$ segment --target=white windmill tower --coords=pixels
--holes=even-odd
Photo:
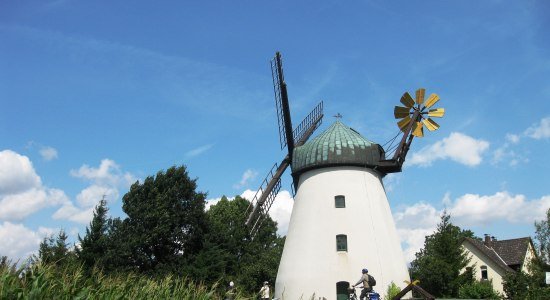
[[[247,223],[254,235],[270,207],[280,187],[280,178],[287,166],[291,165],[294,185],[296,192],[293,209],[275,286],[275,296],[284,299],[308,299],[313,295],[330,299],[347,299],[347,288],[358,279],[363,268],[368,268],[370,273],[376,277],[378,290],[382,295],[392,281],[403,288],[405,280],[410,280],[381,178],[388,173],[400,171],[413,138],[423,136],[423,125],[431,131],[440,128],[433,120],[424,116],[443,117],[444,109],[428,109],[440,99],[434,93],[424,102],[424,89],[417,90],[415,100],[406,92],[400,100],[406,107],[396,106],[394,112],[396,118],[403,118],[397,123],[404,135],[391,160],[386,158],[386,153],[381,146],[368,140],[338,120],[322,133],[307,143],[309,137],[320,124],[322,117],[322,102],[292,133],[286,88],[282,71],[281,56],[277,53],[272,65],[282,147],[287,146],[289,153],[279,166],[275,165],[251,203]]]

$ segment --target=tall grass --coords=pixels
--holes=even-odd
[[[159,279],[150,278],[146,276],[133,273],[129,273],[114,275],[106,275],[98,270],[93,270],[89,275],[80,266],[69,266],[61,267],[39,263],[28,267],[16,268],[12,265],[0,265],[0,299],[191,299],[195,300],[218,299],[223,299],[223,292],[220,292],[216,284],[209,287],[203,284],[196,283],[189,279],[169,276]],[[247,299],[243,294],[238,294],[236,299]]]

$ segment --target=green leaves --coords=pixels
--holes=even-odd
[[[249,204],[247,200],[237,196],[231,201],[224,196],[216,205],[211,206],[207,213],[207,232],[205,236],[204,248],[198,256],[194,264],[194,278],[208,282],[212,280],[221,280],[225,282],[234,281],[238,287],[250,292],[256,291],[264,281],[274,282],[284,242],[276,233],[277,229],[275,222],[268,217],[253,241],[251,240],[247,229],[244,225],[246,216],[246,210]]]
[[[472,277],[465,274],[460,274],[460,271],[467,266],[469,260],[461,246],[462,239],[465,237],[473,237],[473,233],[469,230],[465,231],[454,225],[450,221],[450,216],[445,211],[435,233],[426,237],[423,249],[416,253],[416,258],[411,264],[411,271],[413,280],[419,279],[423,288],[432,294],[437,297],[445,296],[456,297],[460,286],[472,281]]]

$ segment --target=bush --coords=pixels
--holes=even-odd
[[[384,300],[390,300],[400,292],[401,292],[401,289],[392,281],[388,286],[386,292],[386,296],[385,294]]]
[[[459,298],[466,299],[500,299],[502,298],[500,294],[494,290],[492,285],[492,281],[475,281],[471,283],[463,285],[459,289]]]

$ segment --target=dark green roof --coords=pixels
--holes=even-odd
[[[299,174],[311,169],[325,167],[346,165],[351,166],[360,166],[372,168],[377,164],[380,159],[384,157],[384,153],[381,147],[377,144],[370,141],[351,128],[336,120],[331,126],[318,136],[301,146],[295,148],[293,153],[292,170],[293,174]]]

